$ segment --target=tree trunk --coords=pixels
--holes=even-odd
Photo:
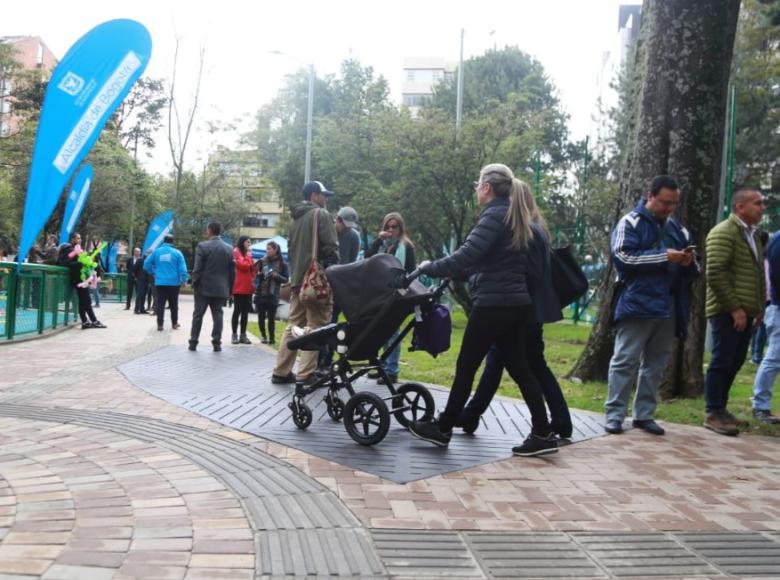
[[[634,206],[647,189],[647,182],[657,174],[668,174],[677,178],[680,185],[681,201],[675,217],[689,230],[702,258],[706,234],[716,222],[723,130],[730,68],[740,2],[736,0],[645,0],[631,86],[629,139],[621,166],[620,195],[616,203],[616,216],[620,216]],[[687,341],[675,343],[662,392],[665,397],[700,393],[702,389],[702,365],[706,323],[704,317],[704,276],[694,281]],[[615,280],[611,263],[606,274],[601,310],[586,347],[570,374],[585,380],[605,380],[614,341],[614,334],[609,324],[609,306]]]

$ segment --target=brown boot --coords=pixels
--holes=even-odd
[[[718,411],[707,412],[704,423],[704,427],[722,435],[735,436],[739,434],[739,430],[735,424],[728,418]]]

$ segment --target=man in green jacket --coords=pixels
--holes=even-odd
[[[288,348],[287,344],[292,338],[291,330],[294,326],[315,329],[330,322],[332,310],[332,296],[326,300],[314,302],[302,302],[299,298],[299,291],[305,275],[312,261],[314,225],[317,219],[317,238],[316,243],[317,261],[324,267],[339,263],[337,235],[333,220],[325,207],[327,198],[333,195],[319,180],[305,183],[303,190],[303,201],[292,208],[291,215],[293,219],[289,231],[289,245],[290,283],[292,287],[288,323],[282,337],[272,377],[272,383],[283,384],[299,382],[308,383],[315,379],[314,373],[317,367],[318,351],[303,351],[296,376],[292,371],[297,352]]]
[[[756,226],[761,221],[765,208],[763,195],[758,190],[744,189],[734,194],[731,216],[717,225],[709,232],[706,241],[706,311],[712,334],[712,356],[706,375],[704,388],[706,405],[705,427],[720,434],[734,436],[738,434],[737,420],[727,409],[729,391],[736,375],[744,362],[754,325],[760,323],[764,311],[765,295],[765,281],[763,265],[763,249]]]

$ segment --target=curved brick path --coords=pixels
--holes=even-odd
[[[566,575],[571,577],[674,576],[776,577],[780,570],[780,502],[779,441],[758,437],[723,438],[697,428],[669,425],[665,439],[634,432],[592,440],[569,447],[550,459],[513,459],[407,484],[396,484],[219,425],[155,398],[129,385],[114,367],[169,344],[185,345],[191,301],[184,300],[182,331],[157,333],[153,317],[135,316],[105,303],[100,316],[110,327],[106,330],[71,330],[43,339],[0,347],[0,578],[223,578],[343,576],[374,578],[446,574],[473,578]],[[556,563],[550,567],[539,560],[545,553]]]

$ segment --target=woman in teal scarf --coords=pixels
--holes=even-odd
[[[386,215],[383,220],[381,229],[376,238],[366,252],[367,258],[379,253],[393,254],[398,259],[405,270],[410,273],[416,268],[416,263],[413,244],[406,234],[405,224],[401,215],[395,211]],[[399,364],[401,348],[399,343],[388,357],[384,364],[384,369],[393,383],[397,383],[399,372]],[[398,330],[387,343],[391,343],[398,336]],[[384,383],[383,379],[379,377],[379,382]]]

